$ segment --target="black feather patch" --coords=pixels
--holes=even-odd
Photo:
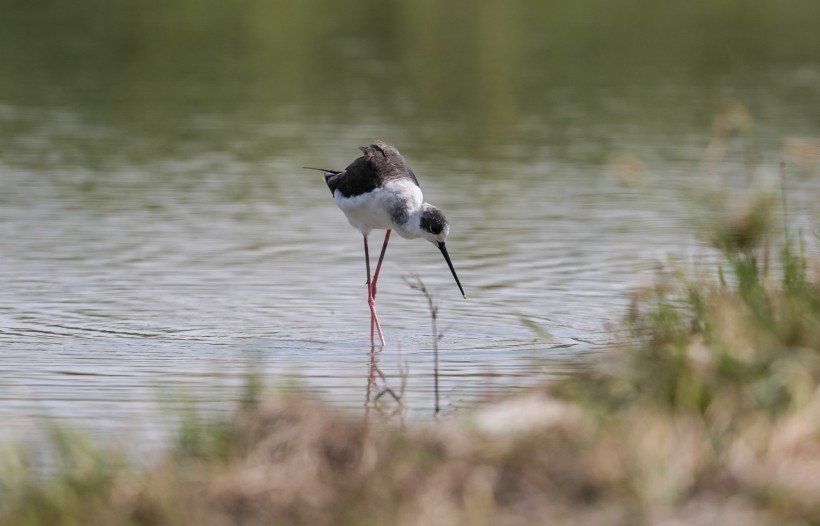
[[[438,208],[430,207],[424,211],[420,219],[420,228],[435,235],[441,234],[447,224],[447,221],[444,215]]]
[[[414,174],[407,166],[404,159],[397,149],[380,141],[375,143],[361,148],[363,155],[352,162],[343,172],[334,174],[326,177],[326,181],[332,193],[338,190],[345,197],[357,196],[372,191],[389,180],[408,179],[418,186],[418,182]]]

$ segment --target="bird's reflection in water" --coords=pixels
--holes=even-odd
[[[404,402],[404,398],[407,376],[407,369],[403,364],[399,368],[399,385],[395,387],[391,385],[387,377],[379,367],[379,360],[381,353],[381,347],[378,351],[373,344],[370,351],[365,404],[365,416],[369,419],[372,409],[379,418],[386,420],[397,419],[402,427],[405,423],[406,409]]]

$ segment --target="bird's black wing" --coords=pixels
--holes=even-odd
[[[414,173],[407,166],[407,173],[409,177],[408,178],[412,180],[415,184],[415,185],[420,187],[420,185]]]
[[[360,195],[371,191],[378,187],[383,181],[380,173],[373,164],[368,156],[362,156],[353,161],[343,172],[327,176],[325,181],[333,194],[338,189],[344,197],[350,197]]]
[[[415,185],[419,186],[416,176],[407,166],[403,157],[395,148],[378,141],[376,143],[360,148],[364,154],[355,160],[342,172],[331,170],[323,170],[326,182],[333,195],[337,190],[345,197],[351,197],[361,195],[372,191],[389,180],[402,179],[412,181]]]

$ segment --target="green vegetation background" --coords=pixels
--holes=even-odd
[[[148,1],[128,0],[38,1],[0,0],[0,100],[8,104],[51,105],[79,110],[94,122],[119,125],[141,135],[154,135],[161,126],[164,139],[183,136],[193,117],[207,113],[261,120],[291,110],[299,119],[357,123],[377,115],[400,120],[407,126],[461,123],[457,129],[473,140],[501,141],[513,138],[519,118],[552,110],[541,92],[561,86],[595,98],[597,88],[626,89],[680,82],[702,85],[705,93],[728,76],[754,85],[768,82],[757,74],[764,68],[818,65],[820,49],[816,33],[820,4],[812,0],[708,0],[657,2],[650,0],[605,1],[595,0],[544,2],[527,0],[453,1],[333,1],[199,0]]]

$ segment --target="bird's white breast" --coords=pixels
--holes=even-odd
[[[371,229],[396,229],[401,236],[407,230],[406,226],[409,221],[417,220],[416,215],[421,208],[423,197],[420,188],[411,181],[404,180],[389,181],[370,192],[356,196],[345,197],[337,190],[334,194],[334,199],[339,207],[345,214],[350,224],[366,235]]]

